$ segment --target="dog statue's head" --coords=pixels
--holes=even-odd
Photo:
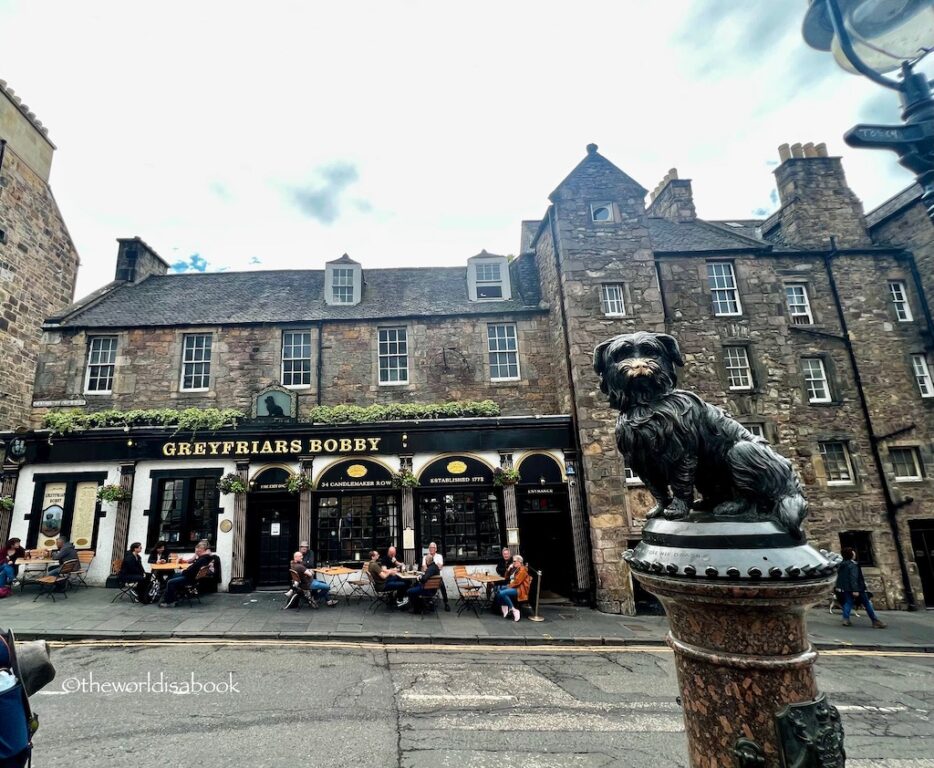
[[[676,366],[684,366],[684,361],[677,342],[671,335],[645,332],[618,335],[598,345],[594,351],[594,369],[600,377],[600,390],[608,395],[611,406],[624,411],[633,403],[647,403],[674,389],[677,383]]]

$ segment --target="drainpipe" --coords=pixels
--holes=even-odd
[[[905,596],[909,611],[916,611],[917,607],[900,538],[897,513],[899,508],[911,502],[896,502],[892,495],[879,450],[879,444],[882,440],[874,431],[867,399],[862,384],[857,360],[851,340],[841,299],[837,287],[832,268],[832,260],[838,253],[835,237],[830,237],[830,250],[823,253],[823,260],[842,334],[842,339],[848,355],[862,412],[869,438],[872,455],[883,492],[889,526],[892,534]]]
[[[924,317],[928,339],[925,345],[929,351],[934,345],[934,321],[932,317],[930,308],[917,264],[913,254],[909,252],[904,252],[901,256],[908,263],[911,273],[915,289],[915,292],[919,299]]]
[[[317,326],[317,349],[316,372],[316,405],[322,405],[322,390],[323,368],[322,358],[323,348],[323,321],[318,321]]]

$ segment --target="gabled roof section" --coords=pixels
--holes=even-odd
[[[687,222],[676,222],[659,218],[647,218],[646,222],[654,251],[662,253],[678,253],[712,251],[720,252],[729,251],[756,251],[767,250],[772,246],[768,242],[752,237],[740,231],[732,231],[716,222],[698,220]]]
[[[886,201],[865,215],[865,221],[867,229],[874,227],[913,204],[920,199],[923,192],[922,188],[916,182]]]
[[[48,320],[47,328],[95,328],[184,327],[266,323],[311,323],[319,321],[376,320],[392,318],[478,315],[541,311],[533,293],[528,301],[515,294],[511,300],[476,302],[467,300],[467,267],[367,269],[360,303],[355,305],[327,305],[323,297],[325,270],[292,270],[154,275],[137,284],[120,283],[109,286],[89,304],[79,302],[57,318]]]
[[[325,263],[328,265],[346,264],[359,266],[361,262],[358,262],[349,257],[348,253],[344,253],[341,257]]]
[[[559,197],[564,188],[576,177],[584,173],[587,168],[596,164],[604,166],[618,176],[618,183],[635,188],[644,198],[648,191],[606,158],[599,154],[597,145],[592,143],[587,146],[587,155],[564,179],[549,196],[549,200],[553,202]]]

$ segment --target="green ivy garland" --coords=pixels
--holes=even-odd
[[[400,469],[397,473],[393,473],[391,477],[391,486],[396,489],[407,488],[416,488],[419,484],[419,480],[409,469]]]
[[[298,473],[296,474],[291,474],[286,481],[286,490],[290,493],[296,494],[306,490],[310,490],[313,484],[310,478],[303,474]]]
[[[14,500],[12,496],[7,495],[7,496],[0,497],[0,509],[6,511],[10,511],[14,509],[15,504]]]
[[[129,491],[116,484],[106,484],[99,487],[97,491],[97,497],[99,501],[110,502],[118,502],[129,501],[132,495]]]

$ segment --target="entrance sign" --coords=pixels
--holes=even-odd
[[[287,483],[290,473],[286,470],[280,467],[272,467],[263,470],[256,476],[251,484],[251,490],[261,492],[274,492],[287,490]]]

